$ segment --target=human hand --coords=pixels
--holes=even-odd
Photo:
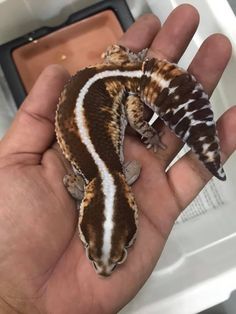
[[[87,258],[77,232],[77,215],[74,202],[65,189],[62,180],[66,172],[66,164],[58,148],[54,143],[54,117],[59,95],[69,75],[59,66],[52,66],[44,71],[17,114],[12,126],[0,144],[0,307],[3,313],[84,313],[115,313],[125,305],[138,291],[150,275],[158,259],[175,220],[183,209],[189,204],[211,177],[209,173],[191,152],[186,155],[166,172],[164,171],[181,147],[181,141],[166,128],[162,139],[167,146],[166,150],[160,150],[155,154],[144,147],[137,138],[127,137],[125,143],[125,155],[128,160],[139,160],[142,165],[141,176],[133,187],[139,210],[139,228],[135,245],[129,249],[127,261],[116,269],[110,277],[102,278],[97,275]],[[184,5],[174,10],[161,30],[157,19],[152,15],[147,15],[139,19],[122,38],[119,43],[136,51],[149,47],[150,56],[162,58],[177,62],[187,46],[198,24],[198,14],[190,5]],[[206,40],[190,64],[189,71],[195,75],[210,95],[213,91],[230,57],[231,47],[227,39],[221,35],[214,35]],[[225,161],[236,148],[236,108],[232,107],[217,121],[222,152],[222,160]]]

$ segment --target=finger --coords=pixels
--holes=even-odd
[[[197,28],[199,23],[199,15],[197,10],[193,6],[184,4],[177,7],[168,17],[162,28],[158,33],[154,39],[149,50],[149,56],[162,59],[166,59],[172,62],[177,62],[184,52],[187,47]]]
[[[221,77],[224,70],[227,65],[231,55],[231,45],[229,41],[225,36],[218,34],[211,36],[205,40],[197,53],[189,67],[188,71],[196,76],[197,80],[202,84],[204,89],[209,96],[211,95],[218,82]],[[168,146],[166,150],[159,149],[157,153],[162,164],[165,169],[176,155],[182,147],[183,145],[182,141],[175,136],[168,128],[165,128],[165,136],[163,136],[163,142]]]
[[[159,19],[154,15],[152,14],[146,14],[142,16],[127,30],[127,31],[122,37],[119,41],[118,44],[122,45],[129,48],[130,49],[135,52],[137,52],[145,48],[149,47],[153,40],[155,36],[159,30],[161,26]]]
[[[134,51],[138,51],[151,45],[148,55],[152,57],[168,59],[168,51],[174,41],[174,45],[173,54],[174,58],[169,58],[172,61],[176,61],[188,44],[192,37],[196,29],[199,22],[199,15],[195,8],[188,5],[184,5],[177,8],[169,17],[161,30],[160,29],[160,21],[156,17],[151,14],[144,15],[135,23],[129,29],[119,42],[119,44],[126,46]],[[152,117],[148,111],[147,118]],[[168,136],[171,132],[167,131],[165,136]],[[177,35],[180,40],[173,39]],[[128,133],[131,134],[133,133],[128,129]],[[184,23],[180,23],[180,21],[184,21]],[[189,28],[185,28],[187,24]],[[173,30],[177,30],[176,34]]]
[[[159,19],[155,15],[151,14],[146,14],[142,16],[133,24],[131,26],[118,42],[121,45],[127,47],[133,51],[138,52],[150,46],[154,38],[160,29],[161,25]],[[126,133],[131,135],[140,137],[129,125],[126,130]],[[151,118],[152,114],[149,110],[145,110],[145,117],[148,121]]]
[[[205,167],[196,157],[191,151],[185,155],[172,166],[167,173],[167,177],[170,184],[178,202],[180,209],[184,209],[194,198],[206,184],[212,176],[208,170]],[[222,162],[224,163],[236,149],[236,106],[227,110],[217,122],[217,127],[219,134],[221,148],[221,152]]]
[[[203,43],[200,48],[198,52],[189,66],[188,71],[194,75],[198,81],[200,81],[203,86],[205,91],[210,96],[214,90],[231,56],[232,50],[232,46],[228,38],[221,34],[214,34],[209,37]]]
[[[65,83],[69,79],[69,75],[60,65],[51,65],[44,70],[38,79],[30,93],[20,108],[11,127],[2,141],[0,146],[1,150],[1,155],[20,153],[42,153],[51,143],[54,138],[54,117],[60,93]]]
[[[172,62],[177,62],[185,50],[192,38],[198,26],[199,22],[199,15],[197,10],[193,6],[189,5],[181,5],[174,9],[167,19],[162,28],[157,34],[154,39],[150,47],[148,54],[151,57],[162,59],[166,59]],[[167,127],[162,125],[162,129],[164,134],[162,137],[162,142],[166,144],[168,147],[164,150],[160,148],[158,149],[156,154],[162,165],[166,167],[169,162],[172,158],[173,154],[179,146],[180,148],[182,143]],[[157,120],[154,126],[157,130],[160,130],[160,126],[159,128],[160,121]]]

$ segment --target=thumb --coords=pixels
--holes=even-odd
[[[25,100],[17,113],[12,125],[7,133],[0,143],[0,156],[5,156],[10,154],[25,153],[35,153],[42,154],[51,144],[54,138],[54,117],[60,93],[65,83],[69,79],[69,74],[61,66],[55,65],[51,65],[42,72],[30,93]]]

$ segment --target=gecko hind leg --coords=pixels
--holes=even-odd
[[[157,131],[149,125],[152,129],[152,130],[149,129],[146,134],[142,135],[141,139],[146,146],[147,149],[149,149],[153,147],[153,151],[156,152],[158,147],[163,148],[161,149],[166,149],[166,146],[163,142],[162,144],[161,137],[163,136],[164,132],[162,131],[157,133]],[[154,135],[153,129],[156,133]]]
[[[84,194],[84,189],[85,183],[83,177],[77,174],[68,174],[64,176],[63,181],[64,184],[70,195],[79,202],[81,202],[83,198]]]
[[[138,178],[140,174],[141,170],[141,164],[136,160],[132,160],[134,161],[129,161],[124,164],[123,166],[123,170],[126,180],[128,184],[128,185],[132,185]]]
[[[135,130],[141,135],[141,139],[148,149],[153,148],[154,152],[156,152],[158,147],[165,149],[166,145],[162,142],[161,137],[163,133],[164,132],[159,132],[152,127],[144,118],[144,105],[143,103],[137,95],[130,95],[127,97],[126,104],[126,112],[128,121],[131,127]]]

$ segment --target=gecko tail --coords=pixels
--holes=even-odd
[[[226,175],[224,170],[222,166],[221,165],[220,170],[219,168],[215,175],[218,179],[222,181],[226,181]]]
[[[227,179],[222,166],[220,155],[220,147],[213,111],[210,104],[209,97],[204,90],[202,85],[197,81],[195,77],[175,64],[170,63],[165,60],[158,60],[154,58],[143,62],[143,75],[140,82],[141,100],[156,113],[173,132],[177,136],[192,149],[192,150],[209,171],[216,177],[223,181]]]
[[[205,167],[217,178],[222,181],[225,181],[226,179],[226,175],[224,170],[221,164],[220,167],[213,162],[205,162]]]
[[[187,144],[197,156],[199,159],[212,174],[212,175],[222,181],[226,181],[226,175],[224,170],[222,166],[220,154],[220,147],[218,138],[217,133],[215,129],[215,125],[213,124],[209,127],[206,126],[206,124],[202,124],[201,129],[205,129],[204,136],[200,136],[201,132],[198,125],[199,134],[198,135],[195,128],[195,132],[192,132],[195,136],[190,136],[186,142]]]

